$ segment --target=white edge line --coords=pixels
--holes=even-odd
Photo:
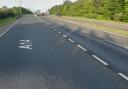
[[[16,22],[7,28],[0,36],[1,37],[14,26],[17,24],[17,20]]]
[[[86,49],[80,45],[78,45],[76,46],[85,51],[87,51],[87,49]]]
[[[74,41],[72,39],[68,39],[69,41],[73,43]]]
[[[128,50],[128,48],[124,46],[117,44],[108,40],[104,40],[106,41],[113,44],[126,49]]]
[[[128,77],[122,73],[118,73],[119,75],[128,81]]]
[[[93,57],[103,64],[107,66],[108,66],[108,63],[107,63],[95,55],[92,55],[92,57]]]

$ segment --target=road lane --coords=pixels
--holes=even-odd
[[[51,25],[55,25],[57,26],[53,28],[60,31],[69,37],[76,42],[82,45],[89,51],[93,54],[99,57],[104,61],[108,63],[109,63],[109,68],[110,68],[114,71],[118,73],[122,73],[126,75],[127,77],[128,75],[128,50],[121,47],[113,44],[102,39],[97,37],[92,33],[93,34],[89,34],[84,32],[84,34],[80,29],[76,30],[75,28],[75,31],[70,31],[72,30],[68,28],[64,25],[59,26],[55,21],[51,20],[47,17],[40,17],[47,22],[51,22]]]
[[[51,29],[51,26],[46,24],[42,24],[38,19],[33,16],[29,16],[27,15],[20,19],[20,20],[17,24],[4,35],[2,37],[0,40],[0,73],[0,88],[3,89],[57,89],[127,89],[128,85],[128,82],[119,76],[114,72],[96,60],[85,51],[81,49],[74,43],[73,43],[63,36],[63,33],[59,34],[53,29]],[[24,44],[29,45],[30,45],[30,39],[32,43],[32,46],[31,44],[32,49],[29,49],[19,48],[19,41],[22,40],[22,41],[26,40]]]

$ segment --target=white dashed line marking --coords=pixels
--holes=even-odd
[[[59,35],[60,34],[62,33],[58,31]]]
[[[76,46],[85,51],[87,51],[87,49],[86,49],[80,45],[78,45]]]
[[[68,36],[64,35],[62,36],[66,38]]]
[[[88,34],[88,32],[82,31],[80,31],[86,34]]]
[[[128,81],[128,77],[122,73],[117,73],[126,80]]]
[[[58,26],[53,26],[56,27]]]
[[[68,39],[69,41],[73,43],[74,41],[72,39]]]
[[[107,63],[95,55],[92,55],[92,57],[93,57],[103,64],[107,66],[108,66],[108,63]]]

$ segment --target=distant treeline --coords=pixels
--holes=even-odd
[[[73,3],[67,0],[68,1],[65,1],[63,5],[57,5],[53,7],[49,10],[50,14],[55,14],[69,16],[77,16],[90,18],[99,19],[104,19],[115,20],[128,22],[128,0],[79,0]]]
[[[12,17],[20,15],[20,7],[18,7],[8,8],[4,6],[3,8],[0,8],[0,19],[7,18],[8,17]],[[21,10],[22,14],[32,14],[32,12],[28,9],[22,7]]]

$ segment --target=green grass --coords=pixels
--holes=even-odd
[[[72,19],[74,19],[84,21],[89,21],[91,25],[92,24],[94,27],[95,28],[99,30],[102,30],[110,32],[119,34],[124,36],[128,36],[128,31],[120,29],[117,29],[110,27],[99,25],[95,25],[95,22],[99,22],[97,21],[104,22],[116,23],[121,24],[127,24],[128,26],[128,23],[119,21],[105,20],[101,20],[91,19],[80,17],[72,17]]]
[[[0,27],[3,26],[5,26],[15,21],[16,19],[16,17],[7,17],[9,18],[1,19],[0,20]]]
[[[98,22],[96,21],[103,22],[109,22],[122,24],[128,24],[128,22],[117,21],[111,20],[99,19],[95,19],[82,17],[74,17],[76,16],[73,17],[69,16],[70,19],[78,20],[85,21],[93,21]]]
[[[119,29],[115,29],[107,27],[101,26],[94,26],[96,29],[105,31],[114,33],[119,34],[123,36],[128,36],[128,31],[123,30]]]

